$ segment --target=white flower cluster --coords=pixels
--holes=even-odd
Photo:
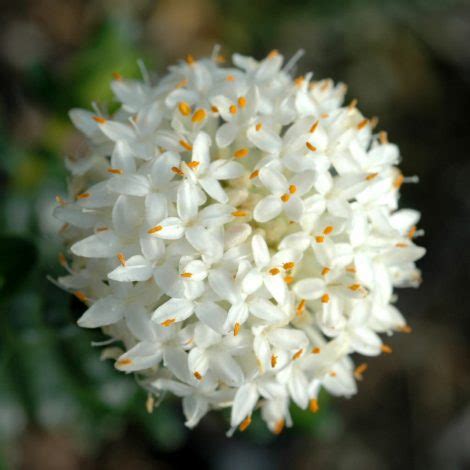
[[[291,400],[304,409],[318,410],[317,396],[321,388],[336,396],[352,396],[367,364],[354,365],[351,353],[372,356],[392,351],[377,334],[411,330],[394,305],[393,287],[418,286],[421,277],[414,263],[425,251],[413,243],[419,212],[397,209],[400,185],[406,180],[397,167],[400,153],[384,132],[373,133],[376,122],[363,117],[354,102],[343,106],[345,86],[328,80],[312,81],[312,73],[293,79],[290,73],[297,57],[283,66],[283,57],[275,50],[261,61],[235,53],[232,67],[223,67],[220,55],[198,61],[190,56],[173,67],[156,85],[115,75],[111,87],[120,106],[114,114],[73,109],[69,115],[77,128],[86,135],[90,144],[85,156],[66,160],[71,173],[70,202],[60,198],[56,214],[65,224],[61,232],[72,254],[69,261],[60,258],[69,273],[58,281],[89,307],[77,323],[84,328],[102,328],[116,345],[105,350],[121,372],[134,372],[152,397],[168,391],[182,398],[187,427],[194,427],[208,410],[231,406],[231,430],[247,428],[256,407],[271,430],[277,433],[291,424],[289,409]]]

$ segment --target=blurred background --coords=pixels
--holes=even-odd
[[[470,268],[469,244],[470,211],[470,2],[443,0],[289,0],[155,0],[3,0],[0,9],[0,468],[37,469],[173,469],[189,463],[206,469],[410,469],[470,469],[470,323],[469,316]],[[413,328],[412,335],[395,335],[390,341],[395,353],[372,359],[354,400],[321,399],[322,409],[316,416],[293,408],[295,427],[274,438],[256,419],[247,432],[226,440],[227,416],[211,412],[192,433],[185,429],[178,401],[167,400],[151,416],[145,412],[145,397],[131,378],[115,372],[112,363],[99,361],[99,348],[91,348],[90,341],[102,339],[99,333],[80,330],[75,324],[83,306],[45,279],[60,274],[58,229],[61,225],[51,216],[55,195],[65,192],[64,156],[76,152],[82,142],[68,120],[67,109],[111,99],[109,84],[113,70],[127,76],[138,76],[137,59],[142,58],[150,69],[163,74],[167,65],[189,53],[197,57],[209,53],[216,42],[222,44],[225,55],[236,51],[261,57],[275,47],[288,57],[301,47],[307,50],[297,69],[299,74],[313,69],[317,77],[331,77],[349,84],[348,99],[357,98],[365,115],[380,117],[379,128],[387,130],[392,141],[401,145],[404,175],[419,175],[421,184],[404,186],[401,205],[420,209],[425,237],[419,240],[429,252],[419,264],[425,281],[420,289],[399,291],[399,305]]]

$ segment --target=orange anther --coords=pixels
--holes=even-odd
[[[251,416],[247,416],[242,422],[239,427],[239,430],[242,432],[246,430],[249,426],[251,423]]]
[[[319,410],[318,400],[316,399],[311,399],[309,403],[309,410],[313,413],[317,413]]]
[[[161,325],[164,327],[168,327],[175,323],[176,321],[176,319],[175,318],[171,318],[162,322]]]
[[[322,303],[328,303],[330,299],[330,296],[326,293],[322,295],[321,300]]]
[[[246,157],[249,153],[249,149],[247,148],[242,148],[237,150],[236,150],[233,155],[237,158],[242,158]]]
[[[203,109],[200,109],[196,110],[192,117],[192,122],[197,123],[201,122],[202,121],[206,118],[206,111]]]
[[[191,108],[189,104],[185,102],[181,102],[178,104],[178,108],[181,114],[185,116],[188,116],[191,112]]]
[[[247,102],[246,98],[242,96],[238,98],[238,104],[240,108],[244,108],[245,107]]]
[[[306,146],[310,151],[315,152],[317,149],[314,145],[307,141],[306,144]]]
[[[160,225],[156,225],[158,226],[154,226],[154,227],[147,230],[147,233],[150,234],[156,233],[162,230],[164,228]]]

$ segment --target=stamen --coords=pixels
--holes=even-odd
[[[243,432],[246,430],[251,423],[251,416],[247,416],[240,425],[239,428],[240,431]]]
[[[203,109],[199,109],[193,114],[192,118],[192,122],[197,123],[201,122],[202,121],[206,118],[206,111]]]
[[[190,65],[194,64],[195,60],[193,56],[191,54],[187,54],[185,59],[188,65]]]
[[[225,63],[226,61],[226,57],[221,54],[220,54],[216,56],[215,61],[219,63]]]
[[[401,327],[397,330],[403,333],[408,333],[406,334],[412,333],[412,327],[409,325],[405,325]]]
[[[126,265],[126,260],[124,254],[121,252],[120,251],[117,255],[117,257],[122,266],[125,267]]]
[[[304,351],[304,349],[301,349],[299,350],[292,356],[292,360],[298,360],[296,359],[300,358]]]
[[[155,405],[155,401],[154,396],[149,393],[146,402],[146,409],[147,413],[151,414],[153,412]]]
[[[404,181],[404,177],[401,173],[394,181],[393,183],[393,187],[397,189],[399,189],[402,185]]]
[[[254,179],[259,176],[259,170],[256,170],[254,171],[250,174],[249,179]]]
[[[96,122],[100,124],[103,124],[107,122],[108,121],[104,118],[99,116],[93,116],[92,119]]]
[[[245,107],[247,102],[246,98],[242,96],[238,98],[238,104],[240,108],[244,108]]]
[[[325,238],[324,236],[315,236],[315,241],[318,243],[323,243]]]
[[[321,350],[320,349],[319,347],[313,347],[311,352],[314,354],[319,354]]]
[[[188,80],[186,79],[182,79],[181,81],[176,84],[175,88],[178,89],[184,87],[188,85]]]
[[[275,275],[279,274],[280,273],[280,269],[276,268],[271,268],[269,271],[270,274],[274,276]]]
[[[418,227],[414,226],[412,227],[411,227],[409,231],[407,237],[408,235],[408,238],[412,239],[414,236],[417,230],[417,228]]]
[[[88,299],[87,295],[82,291],[78,290],[74,292],[75,297],[81,301],[84,302],[86,302]]]
[[[319,124],[319,121],[318,120],[314,122],[312,126],[311,126],[309,131],[310,133],[314,133],[317,128]]]
[[[180,275],[183,278],[190,278],[192,277],[192,273],[188,272],[185,272]]]
[[[235,217],[245,217],[248,213],[247,211],[241,210],[237,210],[231,213]]]
[[[379,122],[379,118],[376,116],[375,116],[371,118],[370,123],[371,128],[374,129],[377,125]]]
[[[278,435],[283,431],[285,424],[285,420],[283,419],[281,419],[277,421],[273,430],[274,434]]]
[[[276,367],[277,361],[277,356],[273,354],[271,357],[271,367],[274,368]]]
[[[255,127],[255,129],[257,132],[261,130],[262,128],[262,123],[257,123]]]
[[[386,354],[390,354],[392,353],[392,349],[389,345],[385,344],[382,344],[380,349],[381,349],[382,352]]]
[[[309,403],[309,410],[313,413],[317,413],[319,410],[318,400],[316,399],[311,399]]]
[[[64,267],[67,267],[68,265],[65,255],[63,253],[59,253],[58,258],[60,265]]]
[[[293,184],[292,183],[289,187],[289,191],[292,195],[293,194],[297,191],[297,186]]]
[[[190,151],[192,150],[192,146],[186,141],[185,140],[181,140],[180,139],[179,144],[187,150]]]
[[[356,268],[354,266],[346,268],[346,271],[350,273],[356,273]]]
[[[194,169],[198,167],[200,163],[199,161],[190,161],[192,162],[188,162],[187,165],[189,168]]]
[[[122,76],[119,72],[115,71],[111,73],[113,74],[112,75],[115,80],[120,81],[122,80]]]
[[[322,295],[321,300],[322,303],[328,303],[330,299],[330,296],[326,293]]]
[[[334,371],[332,371],[328,374],[332,377],[336,377],[337,375],[338,374]]]
[[[297,87],[300,87],[304,81],[304,77],[302,76],[298,76],[300,77],[295,78],[294,82]]]
[[[164,327],[168,327],[175,323],[176,319],[175,318],[171,318],[169,319],[168,319],[162,322],[161,325]]]
[[[181,114],[185,116],[188,116],[191,112],[191,108],[189,104],[185,102],[181,102],[178,104],[178,108]]]
[[[379,139],[382,145],[388,144],[388,135],[386,131],[381,131],[379,134]]]
[[[378,173],[371,173],[367,175],[365,179],[368,181],[370,181],[377,177],[378,175]]]
[[[84,193],[78,194],[76,197],[77,200],[89,198],[92,195],[88,192],[86,192]]]
[[[125,366],[130,365],[134,362],[129,358],[124,358],[117,361],[117,365],[121,366]]]
[[[279,54],[278,50],[274,49],[267,55],[268,60],[269,59],[272,59],[278,56]]]
[[[368,366],[366,363],[363,363],[356,367],[356,368],[354,372],[354,375],[357,380],[362,380],[363,378],[363,373],[367,370]]]
[[[240,328],[240,323],[236,322],[238,323],[235,323],[233,332],[234,336],[237,336],[239,334]]]
[[[236,114],[238,110],[237,107],[238,106],[232,105],[229,108],[229,112],[234,115]]]
[[[96,232],[103,232],[109,230],[107,226],[104,226],[96,228]]]
[[[242,158],[246,157],[249,153],[249,149],[247,148],[242,148],[237,150],[236,150],[233,155],[237,158]]]
[[[197,371],[195,371],[194,374],[193,374],[196,379],[200,381],[201,379],[202,381],[202,375]]]
[[[328,226],[324,229],[323,233],[324,235],[328,235],[334,230],[333,226]]]
[[[330,268],[326,267],[324,267],[321,272],[322,277],[323,276],[327,275],[330,271]]]
[[[281,196],[280,197],[281,200],[286,203],[287,202],[289,201],[290,197],[290,195],[286,193]]]
[[[162,230],[164,228],[160,225],[156,225],[158,226],[154,226],[154,227],[147,230],[147,233],[150,234],[156,233]]]
[[[358,100],[357,99],[353,99],[349,105],[348,108],[350,111],[356,108],[357,104],[358,104]]]
[[[405,248],[409,246],[405,243],[397,243],[396,242],[395,247],[401,248]]]
[[[356,283],[354,284],[352,284],[348,286],[349,289],[353,291],[356,291],[360,289],[361,287],[361,285]]]
[[[179,168],[175,166],[174,165],[171,169],[172,172],[180,176],[184,176],[184,172]]]
[[[369,122],[369,120],[368,119],[364,119],[357,125],[357,129],[360,130],[362,130]]]
[[[289,285],[290,284],[294,281],[294,277],[289,275],[288,275],[284,277],[284,282]]]
[[[307,141],[306,144],[306,146],[310,151],[315,152],[317,151],[317,149],[314,145]]]
[[[306,302],[303,298],[299,303],[296,308],[296,312],[297,316],[301,316],[305,308],[305,304]]]
[[[226,80],[231,82],[235,80],[235,77],[232,75],[230,74],[226,76]]]
[[[211,111],[214,113],[218,113],[219,111],[217,107],[212,105],[211,107]]]
[[[290,270],[294,269],[295,265],[295,262],[287,262],[283,264],[283,268],[288,271],[289,270]]]
[[[113,174],[121,175],[123,174],[123,170],[122,169],[108,168],[107,171],[108,173]]]

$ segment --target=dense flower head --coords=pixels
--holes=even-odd
[[[363,117],[355,101],[344,105],[345,86],[329,80],[313,81],[311,73],[294,79],[291,73],[297,57],[286,63],[276,50],[260,61],[234,53],[232,66],[225,66],[217,52],[210,58],[196,60],[190,56],[173,67],[156,84],[115,76],[110,86],[120,106],[115,113],[74,109],[69,114],[76,127],[86,136],[89,144],[83,155],[66,158],[70,173],[69,198],[58,198],[57,217],[64,222],[61,233],[71,254],[60,259],[68,274],[58,279],[61,286],[73,293],[88,307],[77,323],[84,328],[101,328],[112,344],[102,354],[114,359],[117,370],[135,374],[151,398],[169,392],[181,397],[187,426],[194,427],[210,409],[231,407],[231,430],[247,428],[257,408],[270,430],[277,433],[291,424],[290,403],[317,412],[319,390],[338,396],[353,396],[367,364],[352,359],[392,352],[378,334],[411,330],[395,306],[394,287],[418,286],[421,277],[414,263],[425,251],[414,244],[419,212],[398,208],[399,188],[407,180],[397,167],[401,154],[384,132],[374,132],[376,120]]]

